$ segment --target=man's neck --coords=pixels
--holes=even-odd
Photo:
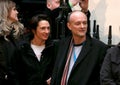
[[[73,38],[74,42],[74,44],[80,44],[84,42],[85,40],[86,42],[86,36],[82,37],[75,37]]]

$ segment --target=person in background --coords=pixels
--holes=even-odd
[[[87,17],[88,28],[87,31],[87,35],[90,35],[90,14],[91,16],[89,9],[88,10],[89,4],[89,0],[67,0],[68,6],[69,6],[69,10],[74,11],[75,10],[79,10],[85,13]]]
[[[18,53],[19,51],[18,57],[14,57],[13,61],[14,60],[17,60],[13,62],[14,68],[17,75],[17,77],[16,77],[20,85],[48,85],[46,84],[50,82],[50,77],[51,77],[54,64],[55,60],[55,54],[57,50],[56,50],[55,46],[55,42],[50,39],[50,20],[48,16],[44,14],[37,14],[32,17],[29,24],[29,28],[27,28],[31,31],[28,33],[31,33],[27,36],[26,40],[19,42],[19,48]]]
[[[78,11],[73,11],[68,15],[68,19],[67,26],[72,33],[73,34],[69,36],[64,39],[60,40],[59,45],[58,52],[56,58],[56,62],[54,67],[53,74],[51,78],[51,85],[100,85],[100,76],[99,74],[102,62],[106,53],[107,47],[107,45],[100,41],[93,38],[92,38],[86,34],[87,32],[87,17],[84,12]]]
[[[60,0],[46,0],[46,8],[44,13],[45,13],[49,16],[50,16],[52,21],[51,28],[51,38],[54,39],[61,39],[61,36],[60,35],[62,34],[60,33],[62,29],[57,29],[57,25],[56,20],[57,22],[56,18],[57,19],[61,12],[59,11],[62,11],[60,7]],[[64,11],[65,15],[66,16],[67,16],[69,12],[73,11],[72,8],[79,3],[80,5],[79,6],[81,7],[81,11],[84,11],[86,14],[88,18],[88,23],[89,21],[88,26],[90,22],[89,23],[90,13],[88,9],[88,0],[81,1],[79,0],[66,0],[67,5],[68,9],[66,11],[65,13]],[[69,28],[68,30],[66,26],[65,29],[65,37],[70,34]],[[88,32],[90,35],[90,31],[88,28]],[[65,18],[65,25],[67,23]],[[59,33],[56,32],[59,30]]]
[[[13,85],[15,84],[12,76],[13,75],[15,74],[11,71],[11,66],[10,62],[13,56],[14,52],[16,49],[16,42],[19,40],[23,33],[24,28],[23,24],[19,22],[18,16],[18,12],[16,8],[16,3],[10,0],[0,0],[0,85]]]
[[[59,7],[60,5],[60,0],[48,0],[46,1],[47,5],[47,8],[51,10],[51,11]]]
[[[100,79],[101,85],[120,85],[120,80],[119,82],[120,78],[120,58],[119,60],[120,56],[120,42],[119,44],[113,47],[109,48],[103,62],[102,67],[100,73]]]
[[[57,16],[58,17],[60,10],[59,8],[60,4],[60,0],[46,0],[46,7],[44,13],[48,15],[51,19],[52,20],[51,23],[51,38],[53,39],[57,39],[57,33],[56,20]]]
[[[77,10],[79,10],[85,13],[89,11],[88,8],[89,4],[89,0],[66,0],[68,3],[72,11]],[[74,7],[77,5],[78,5],[78,7]]]

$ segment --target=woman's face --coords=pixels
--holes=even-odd
[[[34,38],[42,41],[46,41],[48,38],[50,34],[50,25],[48,21],[44,20],[40,21],[39,22],[36,30],[33,31],[34,35]]]
[[[10,12],[8,17],[10,21],[14,22],[18,21],[18,12],[16,8],[17,7],[13,7]]]

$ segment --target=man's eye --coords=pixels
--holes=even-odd
[[[13,8],[13,10],[17,10],[17,8]]]
[[[44,30],[46,28],[43,27],[40,29]]]

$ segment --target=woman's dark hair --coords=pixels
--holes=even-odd
[[[31,19],[29,23],[28,30],[30,33],[30,37],[29,38],[30,40],[33,39],[34,35],[32,32],[32,30],[36,30],[39,22],[43,20],[45,20],[49,22],[51,25],[51,21],[49,17],[45,14],[36,14],[38,15],[34,15]]]
[[[33,30],[32,29],[36,30],[37,27],[39,22],[43,20],[45,20],[49,22],[51,24],[50,18],[45,14],[38,14],[34,16],[33,16],[30,21],[29,24],[29,30]]]

